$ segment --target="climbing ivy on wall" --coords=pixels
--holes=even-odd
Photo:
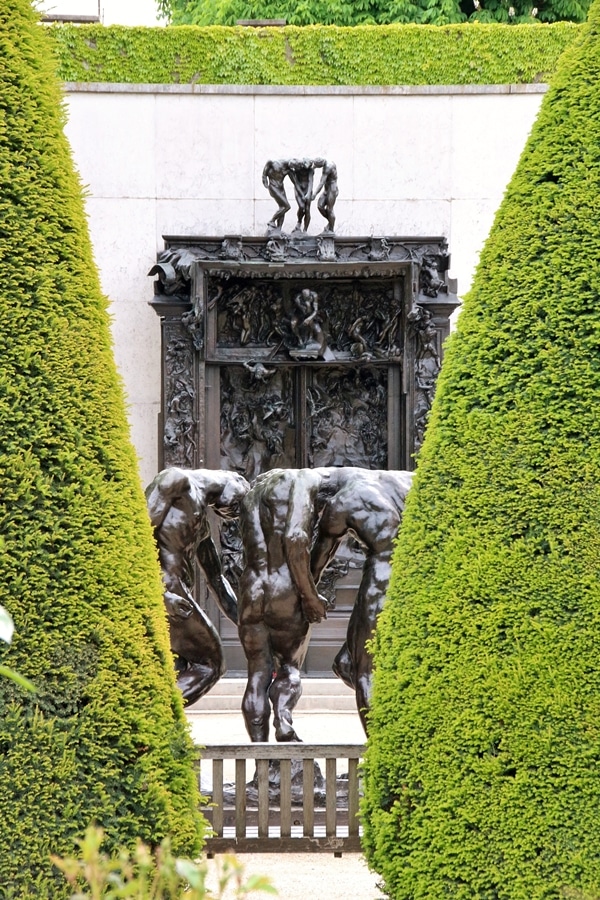
[[[269,28],[214,27],[140,28],[60,25],[46,29],[58,61],[59,76],[66,81],[89,82],[280,85],[388,85],[519,84],[546,81],[555,70],[558,57],[574,39],[581,27],[570,23],[537,26],[457,25],[442,28],[413,25],[368,26],[351,28],[328,26]]]

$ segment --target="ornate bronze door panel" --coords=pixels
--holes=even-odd
[[[443,239],[300,237],[276,241],[265,238],[166,238],[166,248],[150,274],[158,274],[153,305],[161,317],[163,333],[163,405],[161,426],[162,464],[235,470],[250,480],[273,467],[355,466],[411,470],[421,441],[442,356],[442,343],[449,330],[449,316],[458,303],[446,278],[449,259]],[[334,605],[325,623],[315,626],[306,662],[307,675],[330,674],[331,663],[342,642],[360,578],[362,552],[356,541],[348,541],[325,576],[323,589]],[[223,638],[230,673],[246,671],[235,627],[224,618],[200,582],[200,598]],[[239,542],[235,526],[221,532],[221,546],[230,579],[235,583],[240,563]]]

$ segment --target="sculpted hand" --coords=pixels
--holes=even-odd
[[[303,613],[308,622],[313,623],[318,623],[323,619],[327,618],[326,611],[327,605],[327,601],[322,595],[317,595],[314,597],[302,597],[302,607]]]
[[[189,600],[176,594],[170,592],[166,592],[164,598],[167,614],[174,618],[186,619],[193,613],[193,605]]]

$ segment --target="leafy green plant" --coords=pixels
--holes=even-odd
[[[600,625],[600,234],[597,217],[600,192],[600,0],[595,0],[581,35],[564,54],[483,249],[473,284],[449,343],[396,550],[388,600],[375,637],[375,678],[365,765],[364,844],[369,864],[381,874],[393,900],[560,900],[569,896],[594,897],[600,892],[600,779],[600,668],[598,664]]]
[[[75,890],[70,900],[116,900],[129,897],[139,900],[221,900],[228,886],[234,888],[236,898],[243,898],[257,892],[277,894],[276,890],[267,878],[260,876],[244,877],[244,867],[233,854],[224,854],[217,879],[217,894],[207,888],[208,867],[206,861],[195,862],[173,856],[169,839],[164,839],[154,853],[140,841],[133,853],[123,850],[111,857],[101,851],[104,836],[101,829],[90,826],[79,843],[80,853],[78,857],[66,858],[52,857],[52,861],[64,874],[69,884]]]
[[[442,28],[411,24],[349,27],[319,26],[272,28],[213,27],[139,28],[61,25],[47,28],[45,32],[57,60],[59,76],[65,81],[141,83],[283,85],[406,85],[523,84],[547,81],[555,70],[560,53],[576,38],[582,27],[568,22],[532,28],[524,25],[452,25]]]
[[[10,644],[14,631],[14,626],[12,618],[8,612],[0,604],[0,640]],[[35,687],[31,681],[8,667],[4,665],[0,664],[0,675],[9,678],[23,688],[28,690],[35,691]]]
[[[0,663],[30,678],[37,692],[25,692],[8,677],[0,680],[0,898],[62,898],[68,887],[49,861],[50,852],[68,855],[91,820],[102,826],[112,846],[132,845],[137,836],[150,843],[171,835],[175,852],[192,856],[200,850],[206,823],[199,811],[199,792],[193,765],[195,754],[173,673],[158,563],[127,419],[124,393],[113,357],[109,318],[92,253],[82,193],[65,134],[61,92],[45,32],[27,0],[1,0],[0,11],[0,267],[5,275],[0,286],[0,579],[2,604],[19,625],[10,644],[0,641]]]
[[[441,26],[471,20],[477,22],[532,22],[538,19],[548,22],[564,20],[584,22],[590,0],[541,0],[535,4],[529,0],[436,0],[342,0],[157,0],[158,11],[175,25],[191,24],[200,25],[234,25],[237,20],[262,19],[285,19],[287,23],[296,25],[327,24],[354,26],[366,24],[415,23]]]

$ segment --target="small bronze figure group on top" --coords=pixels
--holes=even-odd
[[[328,221],[323,233],[334,233],[335,217],[333,210],[338,193],[336,164],[323,158],[293,158],[271,160],[267,161],[262,174],[263,183],[277,204],[277,210],[268,224],[268,230],[281,231],[286,214],[291,207],[286,194],[284,181],[287,176],[292,183],[297,204],[297,220],[294,233],[307,231],[311,218],[310,210],[312,201],[319,196],[317,207],[322,216]],[[315,169],[322,169],[322,175],[317,188],[313,190]]]

